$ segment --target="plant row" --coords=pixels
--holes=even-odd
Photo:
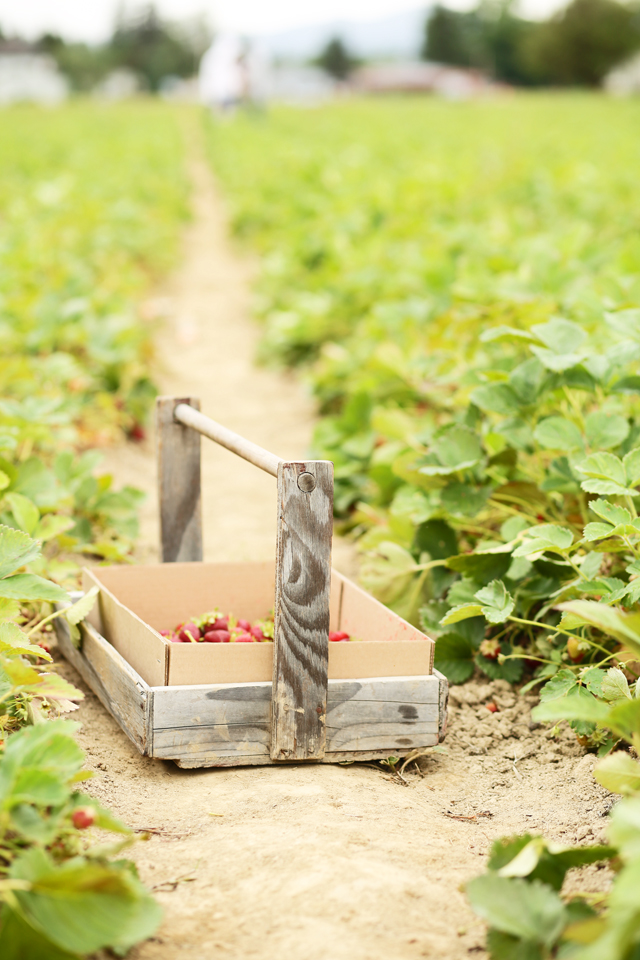
[[[397,611],[438,637],[437,664],[455,683],[465,680],[477,666],[491,677],[540,682],[564,669],[577,672],[614,654],[616,645],[579,619],[561,619],[558,603],[596,596],[603,605],[636,606],[639,594],[637,497],[640,480],[637,361],[640,357],[640,250],[634,238],[640,203],[628,166],[637,149],[627,126],[639,107],[582,96],[532,97],[481,104],[455,105],[426,101],[354,102],[310,112],[282,111],[261,122],[248,118],[209,129],[211,155],[235,205],[235,228],[264,254],[257,309],[264,323],[263,358],[304,366],[323,415],[315,435],[315,454],[336,464],[336,511],[344,529],[359,537],[364,584]]]
[[[142,495],[135,488],[114,489],[111,476],[98,471],[102,455],[96,450],[126,435],[139,439],[154,389],[149,376],[152,325],[141,316],[140,303],[153,277],[170,263],[185,205],[181,138],[174,114],[165,107],[146,104],[102,108],[80,104],[48,113],[23,106],[0,113],[0,163],[0,429],[0,941],[3,959],[70,960],[108,947],[119,956],[152,933],[160,921],[160,909],[136,875],[134,864],[119,855],[133,840],[132,832],[78,787],[93,774],[83,768],[85,755],[74,739],[79,725],[65,718],[84,695],[54,671],[49,650],[53,618],[62,616],[73,638],[95,598],[89,595],[73,606],[62,584],[75,585],[83,555],[119,561],[129,554],[136,531],[136,508]],[[121,835],[116,842],[97,842],[91,827]]]

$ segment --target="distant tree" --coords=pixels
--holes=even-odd
[[[439,63],[468,67],[472,65],[472,55],[465,15],[436,4],[427,20],[425,27],[425,34],[421,52],[423,59]]]
[[[619,3],[614,0],[575,0],[544,24],[528,49],[530,67],[549,82],[572,85],[597,86],[612,67],[640,48],[640,15],[637,7]]]
[[[356,64],[356,60],[352,57],[341,39],[337,37],[330,40],[317,58],[315,62],[318,66],[322,67],[328,74],[339,80],[345,80],[349,75]]]
[[[119,18],[113,35],[109,44],[109,49],[114,66],[128,67],[136,72],[150,90],[157,91],[163,78],[169,75],[183,77],[193,75],[197,66],[197,58],[188,41],[173,30],[160,18],[152,4],[134,19]]]
[[[56,34],[46,33],[37,42],[38,49],[52,56],[56,61],[59,68],[68,78],[72,88],[80,92],[86,92],[94,88],[97,83],[103,78],[112,66],[112,61],[109,51],[103,46],[94,47],[83,43],[66,43],[63,38]]]

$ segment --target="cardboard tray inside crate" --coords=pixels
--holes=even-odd
[[[99,602],[87,619],[151,686],[165,686],[272,681],[273,643],[237,644],[177,644],[167,641],[157,631],[171,629],[187,619],[217,608],[252,621],[266,616],[274,605],[275,577],[274,563],[217,563],[189,562],[134,566],[97,567],[83,570],[84,591],[97,584],[100,588]],[[434,642],[337,572],[332,571],[330,630],[344,630],[360,640],[329,644],[329,679],[426,676],[433,672]]]

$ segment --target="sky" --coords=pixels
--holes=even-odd
[[[419,7],[417,0],[156,0],[156,8],[169,19],[179,19],[204,13],[213,27],[250,34],[267,34],[336,19],[347,20],[371,20]],[[58,33],[68,39],[99,43],[110,35],[118,7],[122,5],[122,0],[0,0],[0,26],[5,34],[17,33],[30,39],[48,31]],[[520,0],[520,10],[527,16],[540,19],[563,4],[561,0]],[[459,9],[466,9],[476,5],[474,0],[448,0],[446,5]],[[127,9],[139,6],[137,0],[128,0]]]

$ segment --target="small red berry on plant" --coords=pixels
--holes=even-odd
[[[92,826],[96,820],[96,812],[94,808],[89,806],[75,808],[72,814],[72,821],[74,826],[78,829],[85,829]]]

